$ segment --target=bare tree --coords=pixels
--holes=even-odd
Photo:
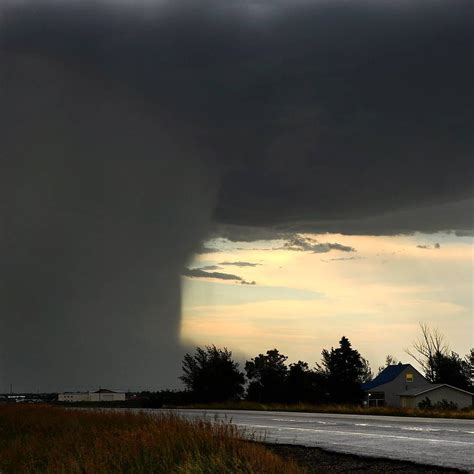
[[[425,374],[425,376],[429,381],[433,382],[437,379],[436,368],[436,361],[440,356],[449,356],[450,349],[444,337],[437,328],[431,328],[428,324],[420,322],[421,336],[413,343],[411,348],[406,349],[405,352],[417,362],[422,368]]]

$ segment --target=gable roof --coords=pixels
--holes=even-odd
[[[442,387],[448,387],[457,391],[473,396],[474,394],[465,390],[452,386],[448,384],[430,384],[428,385],[408,390],[399,394],[401,396],[407,396],[412,397],[416,396],[438,389]]]
[[[95,393],[116,393],[115,391],[107,389],[100,389],[94,392]]]
[[[393,380],[408,367],[411,367],[411,364],[397,364],[393,365],[388,365],[375,379],[360,386],[364,390],[371,390],[376,387],[387,383]]]

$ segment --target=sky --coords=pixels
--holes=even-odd
[[[226,344],[238,354],[251,355],[277,345],[292,358],[316,360],[321,349],[336,344],[343,331],[375,366],[389,349],[398,355],[420,320],[438,325],[459,352],[467,350],[472,332],[472,256],[474,177],[473,152],[474,107],[472,53],[474,30],[471,0],[368,1],[364,0],[202,0],[144,1],[8,0],[0,3],[0,392],[12,386],[17,390],[151,389],[178,386],[182,357],[198,343]],[[384,334],[390,334],[394,347],[374,344]],[[238,341],[226,341],[226,332],[242,336]],[[260,263],[255,266],[232,265],[228,262]]]
[[[215,344],[235,351],[238,358],[246,360],[275,347],[289,357],[288,362],[306,361],[312,366],[319,361],[322,349],[336,346],[344,334],[369,362],[375,374],[389,353],[404,362],[416,364],[405,352],[420,334],[419,322],[439,329],[454,350],[464,356],[473,345],[474,330],[472,292],[473,241],[471,237],[459,237],[445,233],[425,234],[418,233],[410,236],[347,236],[339,234],[308,234],[303,237],[312,240],[313,250],[287,250],[284,240],[258,241],[254,243],[233,242],[223,239],[216,239],[205,244],[219,252],[197,255],[189,268],[202,268],[203,273],[195,276],[185,276],[181,336],[185,340],[196,345]],[[221,280],[219,273],[212,278],[212,272],[223,272],[256,284],[242,284],[242,280]],[[341,244],[345,250],[329,249],[324,243]]]

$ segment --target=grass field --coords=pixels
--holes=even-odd
[[[474,409],[452,410],[446,410],[407,408],[381,407],[365,407],[354,405],[315,405],[302,403],[295,404],[262,403],[243,401],[203,404],[194,404],[185,406],[181,408],[213,409],[228,410],[251,410],[274,411],[300,412],[317,413],[352,414],[369,415],[392,416],[429,417],[440,418],[474,419]]]
[[[285,461],[259,444],[244,440],[237,428],[229,423],[212,423],[208,421],[187,421],[172,415],[151,416],[142,413],[70,410],[57,407],[18,404],[0,406],[0,473],[68,473],[184,473],[303,473],[304,469],[289,461]]]

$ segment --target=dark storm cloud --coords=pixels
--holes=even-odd
[[[283,245],[282,249],[288,250],[299,251],[309,251],[315,253],[326,253],[332,250],[337,250],[345,252],[354,252],[356,251],[353,247],[347,246],[337,243],[320,243],[315,239],[302,236],[296,235],[291,238]]]
[[[351,221],[426,206],[435,207],[472,197],[473,74],[470,65],[473,35],[470,0],[445,2],[422,0],[403,3],[342,1],[326,2],[239,2],[203,1],[197,9],[192,1],[163,2],[162,7],[101,9],[82,2],[74,7],[26,10],[17,21],[6,22],[4,40],[10,48],[48,56],[112,81],[143,96],[154,112],[184,129],[188,128],[220,169],[220,191],[215,214],[217,221],[251,226],[337,222],[342,230],[351,233]],[[408,231],[425,230],[425,220],[422,216],[399,227]],[[472,220],[465,212],[458,220],[459,230],[472,227]],[[254,15],[259,4],[267,15]],[[435,227],[446,230],[443,218]],[[369,225],[360,232],[372,232]],[[342,223],[349,221],[346,231]],[[397,232],[389,227],[386,233]]]
[[[213,278],[217,279],[226,280],[242,281],[242,278],[236,275],[232,274],[223,273],[217,272],[210,272],[206,271],[202,268],[195,268],[191,269],[187,268],[182,273],[182,275],[187,277],[194,278]]]
[[[214,247],[201,247],[195,252],[198,254],[208,254],[217,253],[221,252],[221,250]]]
[[[214,228],[210,222],[276,230],[288,236],[300,232],[327,232],[385,234],[448,230],[463,234],[472,230],[473,71],[470,66],[474,31],[471,0],[400,2],[253,2],[249,0],[146,3],[46,2],[3,2],[0,6],[0,360],[3,385],[25,383],[30,388],[129,383],[134,386],[169,384],[179,370],[180,272]]]
[[[191,268],[193,269],[186,268],[181,274],[184,276],[191,278],[209,278],[221,280],[228,280],[239,282],[244,285],[256,285],[255,281],[250,282],[245,280],[241,277],[236,275],[212,271],[206,271],[213,268],[211,265],[211,267]]]
[[[261,266],[262,264],[257,263],[238,261],[234,262],[230,262],[224,261],[226,262],[219,262],[219,265],[231,266],[244,267],[252,267]]]
[[[301,221],[279,226],[279,234],[285,232],[287,236],[296,233],[339,233],[349,235],[373,235],[380,236],[385,235],[412,234],[416,232],[435,233],[441,231],[449,233],[454,229],[455,236],[473,236],[473,228],[474,202],[473,198],[444,204],[426,206],[387,212],[371,216],[357,218],[335,219],[323,219],[312,221]]]
[[[210,235],[219,238],[223,238],[231,242],[252,242],[261,240],[263,241],[287,239],[290,233],[284,230],[282,231],[272,227],[268,228],[252,226],[230,225],[217,225]]]
[[[440,249],[440,244],[436,242],[432,248],[430,245],[417,245],[417,248],[422,249]]]
[[[456,236],[461,237],[473,237],[474,235],[474,230],[456,230],[455,233]]]

